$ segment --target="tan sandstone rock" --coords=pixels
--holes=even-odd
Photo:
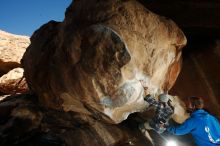
[[[106,1],[90,0],[82,0],[78,1],[74,1],[66,11],[65,20],[60,23],[52,21],[45,25],[35,32],[31,38],[31,44],[28,48],[23,57],[24,74],[26,79],[32,90],[39,95],[39,100],[45,107],[67,111],[71,111],[85,115],[90,115],[111,123],[118,123],[126,119],[129,114],[134,112],[143,111],[147,106],[143,99],[143,87],[138,80],[144,80],[150,94],[157,95],[162,92],[169,90],[173,85],[180,71],[181,61],[181,49],[186,43],[186,39],[183,33],[172,20],[157,15],[151,12],[135,0],[120,1],[104,0]]]
[[[17,81],[19,81],[23,75],[23,69],[19,68],[14,70],[13,69],[16,68],[21,67],[20,62],[21,59],[27,47],[30,43],[29,37],[25,36],[16,35],[5,32],[0,30],[0,77],[0,92],[7,93],[5,94],[10,94],[16,92],[23,92],[26,90],[27,92],[27,88],[25,89],[23,88],[27,87],[27,86],[24,80],[23,82],[24,84],[23,85],[19,87],[15,87]],[[13,70],[9,73],[7,73],[11,70]],[[3,75],[5,76],[3,77],[1,77]],[[12,74],[15,73],[14,75]],[[3,74],[8,74],[6,75]],[[12,77],[11,79],[9,78]]]
[[[26,49],[30,43],[29,37],[25,36],[11,34],[0,30],[0,58],[2,62],[13,62],[20,63],[20,61],[23,55],[26,50]]]
[[[11,94],[19,93],[23,93],[27,91],[27,86],[26,82],[24,78],[22,78],[23,76],[23,69],[21,68],[16,68],[10,71],[6,74],[1,77],[0,78],[0,91],[4,93]]]

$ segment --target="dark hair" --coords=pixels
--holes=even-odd
[[[202,109],[204,106],[204,102],[202,98],[201,97],[197,97],[193,96],[188,98],[190,99],[189,100],[192,106],[197,109]]]

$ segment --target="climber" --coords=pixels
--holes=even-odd
[[[167,128],[167,131],[172,134],[179,135],[184,135],[189,133],[192,134],[193,138],[194,138],[195,142],[198,146],[213,146],[220,145],[220,125],[217,119],[213,116],[207,112],[203,109],[204,105],[204,102],[202,98],[200,97],[190,97],[189,100],[189,108],[190,108],[192,112],[190,117],[182,124],[177,126],[171,126]]]
[[[159,101],[157,101],[150,95],[145,96],[144,99],[150,106],[152,106],[156,107],[156,113],[154,117],[148,122],[146,122],[141,126],[146,129],[153,129],[157,132],[159,133],[163,133],[166,129],[167,125],[168,127],[168,122],[171,116],[174,112],[174,108],[172,106],[170,102],[169,95],[165,94],[160,94],[159,97]]]
[[[147,96],[147,88],[143,86],[143,83],[142,85],[144,88],[145,94],[144,100],[150,105],[148,106],[152,106],[156,108],[156,113],[154,117],[148,121],[140,124],[139,127],[139,128],[144,135],[151,140],[149,134],[147,130],[153,129],[154,130],[158,133],[160,134],[164,132],[165,131],[167,126],[168,126],[168,122],[171,117],[171,116],[174,112],[174,109],[172,105],[171,104],[170,95],[166,94],[160,94],[158,100],[160,101],[156,101],[156,99],[152,96],[148,94]]]

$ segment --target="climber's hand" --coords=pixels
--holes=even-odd
[[[165,128],[166,126],[166,122],[164,120],[160,120],[159,123],[159,127],[161,128]]]
[[[160,123],[159,126],[161,128],[165,128],[165,124],[164,123]]]
[[[139,80],[142,86],[145,87],[145,84],[143,80]]]
[[[141,85],[143,86],[145,95],[149,94],[148,93],[147,91],[148,89],[149,88],[144,85],[144,81],[142,80],[140,80]]]
[[[159,124],[161,127],[165,127],[166,121],[166,120],[161,118],[160,120],[159,118]]]

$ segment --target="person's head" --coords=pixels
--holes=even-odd
[[[162,95],[161,93],[158,97],[159,102],[167,103],[170,99],[169,100],[169,95],[168,95],[164,93]]]
[[[188,108],[194,111],[195,110],[199,109],[203,109],[204,105],[204,102],[202,98],[201,97],[197,97],[193,96],[191,97],[189,97],[189,103]]]

